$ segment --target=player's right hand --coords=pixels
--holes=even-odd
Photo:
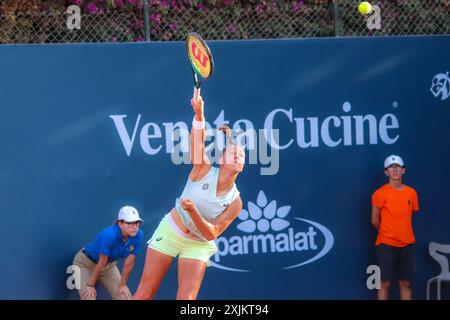
[[[191,105],[195,114],[203,115],[204,106],[204,102],[201,96],[200,95],[197,101],[194,101],[194,99],[191,99]]]
[[[88,300],[95,300],[96,298],[97,293],[95,287],[87,286],[86,289],[83,294],[83,298],[84,298]]]

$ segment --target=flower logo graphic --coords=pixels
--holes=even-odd
[[[263,191],[261,190],[258,195],[256,204],[251,201],[248,202],[248,211],[243,208],[238,218],[243,221],[237,225],[238,230],[248,233],[253,233],[256,229],[261,232],[266,232],[271,229],[274,231],[280,231],[288,227],[290,223],[284,219],[288,214],[292,206],[284,206],[277,209],[277,203],[275,199],[269,203]]]
[[[289,205],[278,207],[275,200],[269,201],[264,191],[260,190],[255,202],[249,201],[246,208],[241,210],[236,228],[245,234],[236,234],[220,236],[215,240],[218,250],[207,265],[223,270],[237,272],[252,272],[255,266],[253,257],[260,259],[264,255],[277,255],[281,270],[297,268],[311,263],[323,257],[332,249],[334,242],[334,237],[331,231],[325,226],[318,222],[294,216],[286,218],[293,208]],[[228,257],[234,260],[233,267],[227,264]],[[249,258],[235,260],[234,257],[245,257]]]
[[[441,100],[446,100],[450,95],[450,79],[448,71],[446,74],[439,74],[434,77],[432,81],[431,91],[433,95],[437,98],[441,95]]]

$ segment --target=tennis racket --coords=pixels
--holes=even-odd
[[[208,46],[201,36],[196,33],[189,33],[186,37],[186,49],[188,58],[191,65],[194,81],[194,92],[193,97],[194,101],[197,101],[200,94],[200,89],[202,84],[207,78],[211,76],[213,69],[214,63],[212,54]]]

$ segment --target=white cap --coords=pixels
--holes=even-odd
[[[401,166],[402,167],[404,167],[404,163],[401,157],[396,155],[391,155],[387,157],[384,162],[384,167],[385,169],[394,164],[397,164]]]
[[[140,217],[138,212],[137,209],[131,206],[123,206],[119,211],[118,215],[118,219],[119,221],[122,220],[126,222],[132,222],[139,221],[143,222],[143,221]]]

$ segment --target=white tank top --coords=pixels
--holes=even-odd
[[[188,176],[188,179],[184,189],[180,197],[176,199],[176,208],[179,212],[184,225],[188,228],[196,235],[202,239],[206,240],[202,233],[198,230],[189,214],[181,208],[181,198],[186,198],[192,200],[196,206],[200,214],[207,220],[211,222],[217,218],[240,194],[235,183],[228,193],[222,196],[217,197],[216,195],[219,172],[219,168],[211,166],[211,167],[207,174],[201,179],[197,181],[192,181]]]

